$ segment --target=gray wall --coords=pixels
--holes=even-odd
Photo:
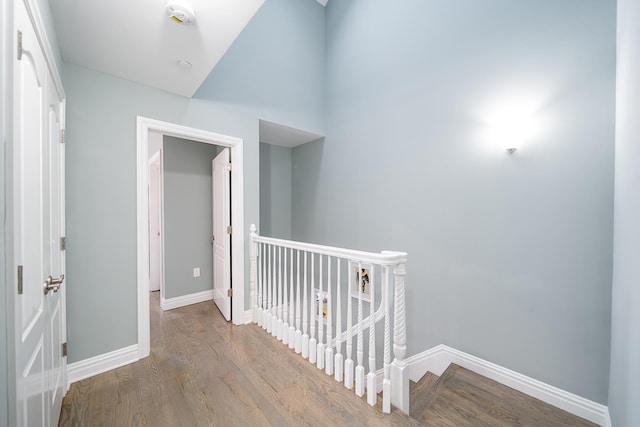
[[[324,8],[314,0],[267,0],[191,100],[64,62],[63,79],[67,93],[67,278],[69,363],[75,362],[137,343],[136,282],[136,116],[140,115],[242,138],[244,142],[244,188],[245,230],[252,223],[259,225],[259,164],[258,119],[263,118],[322,134],[322,66],[324,58]],[[264,52],[268,52],[272,60],[267,60]],[[244,261],[248,271],[248,254]]]
[[[292,149],[264,143],[260,143],[260,227],[259,234],[272,237],[291,239],[292,216],[291,212],[292,178],[291,169]]]
[[[164,233],[165,274],[164,299],[173,298],[213,289],[213,247],[209,238],[213,234],[212,221],[212,160],[218,152],[218,146],[171,137],[164,136],[163,153],[164,205]],[[200,268],[200,277],[193,277],[193,270],[196,266]]]
[[[615,55],[615,3],[595,0],[516,2],[503,0],[427,2],[420,0],[397,2],[355,0],[348,2],[331,1],[327,4],[326,93],[326,140],[293,149],[293,238],[367,250],[401,250],[409,252],[407,283],[409,355],[442,343],[601,403],[607,403],[610,327],[612,256]],[[523,146],[511,156],[485,136],[492,111],[503,104],[509,110],[518,102],[530,107],[535,130]]]
[[[640,123],[638,119],[640,108],[640,3],[634,0],[618,0],[618,34],[616,152],[614,238],[614,258],[612,308],[611,367],[609,393],[609,409],[614,426],[640,426],[640,420],[640,343],[640,184]]]

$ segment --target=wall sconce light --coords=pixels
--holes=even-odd
[[[490,137],[491,141],[499,145],[509,154],[513,154],[529,136],[532,128],[531,115],[528,113],[518,109],[513,109],[509,110],[505,110],[495,115],[490,124]]]

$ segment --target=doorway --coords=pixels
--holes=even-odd
[[[149,136],[151,132],[188,140],[225,147],[229,149],[232,163],[231,172],[231,188],[230,225],[233,231],[230,236],[232,262],[230,270],[230,277],[234,284],[234,293],[231,302],[232,312],[231,321],[235,324],[244,324],[245,315],[244,302],[244,242],[243,183],[243,143],[242,139],[138,116],[137,122],[137,251],[138,331],[138,346],[140,359],[150,354],[149,259],[149,215],[148,210],[149,160]]]

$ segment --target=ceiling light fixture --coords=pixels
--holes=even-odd
[[[186,1],[182,0],[167,0],[165,8],[166,12],[170,19],[177,23],[184,24],[190,24],[195,22],[196,18],[194,10]]]
[[[178,60],[177,63],[178,67],[182,69],[187,70],[192,68],[192,64],[188,61],[184,60]]]

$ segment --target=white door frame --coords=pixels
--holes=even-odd
[[[138,320],[138,358],[147,357],[150,353],[150,318],[149,295],[149,261],[148,208],[147,196],[148,186],[148,135],[150,130],[166,135],[230,148],[232,163],[232,180],[231,222],[233,226],[232,241],[232,276],[234,295],[232,302],[232,322],[237,325],[244,324],[244,284],[245,280],[244,255],[244,204],[243,181],[243,140],[238,138],[139,116],[137,120],[137,276]]]

